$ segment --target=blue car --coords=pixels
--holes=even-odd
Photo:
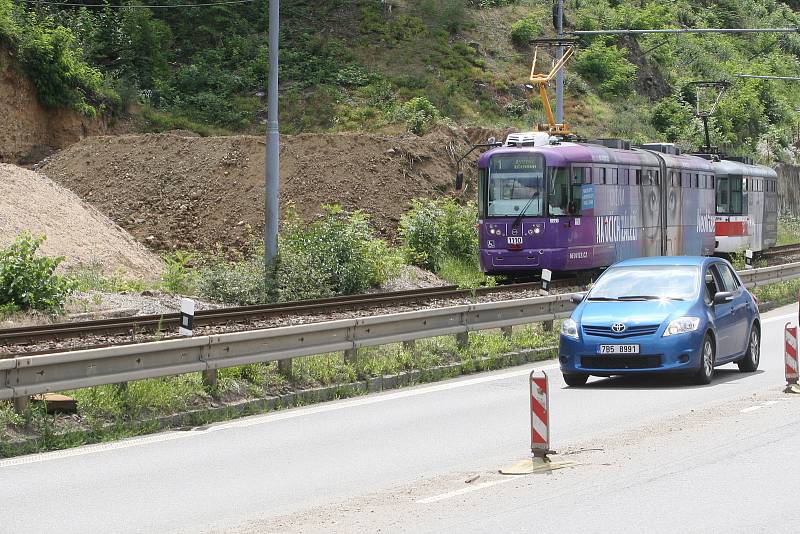
[[[607,376],[646,373],[683,373],[691,376],[697,384],[709,384],[713,378],[715,366],[735,361],[742,372],[754,372],[760,363],[760,318],[756,302],[728,262],[721,258],[676,256],[630,259],[614,264],[599,277],[588,293],[575,295],[573,299],[579,303],[569,319],[561,324],[559,360],[565,382],[570,386],[582,386],[590,375]]]

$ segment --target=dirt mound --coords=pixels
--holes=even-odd
[[[43,175],[8,164],[0,164],[0,246],[7,246],[22,232],[27,230],[36,235],[44,234],[47,238],[40,250],[47,255],[65,257],[64,267],[92,264],[109,275],[121,268],[130,275],[152,280],[160,274],[162,267],[161,261],[108,218],[81,200],[73,193],[56,184]]]
[[[255,234],[260,236],[263,226],[265,145],[263,138],[250,136],[212,137],[201,138],[170,134],[89,137],[43,162],[41,171],[93,204],[141,241],[156,249],[212,249],[217,246],[240,248]],[[283,211],[291,204],[306,221],[319,212],[320,205],[337,203],[348,209],[362,209],[369,214],[373,225],[386,236],[393,237],[401,214],[407,209],[411,198],[440,196],[452,190],[456,158],[468,148],[466,134],[440,128],[423,137],[350,133],[283,136],[281,140],[281,204]]]

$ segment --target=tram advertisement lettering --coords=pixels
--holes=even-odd
[[[610,216],[600,216],[596,217],[596,243],[610,243],[624,241],[635,241],[638,239],[635,218],[632,216],[624,216],[612,215]]]

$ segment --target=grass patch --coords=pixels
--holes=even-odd
[[[194,132],[204,137],[213,136],[220,136],[231,135],[231,131],[221,128],[200,123],[175,113],[156,109],[148,105],[144,105],[141,110],[141,117],[143,120],[141,126],[142,131],[147,132],[155,133],[174,130],[185,130]]]
[[[129,277],[125,271],[120,269],[116,271],[111,275],[105,274],[100,263],[91,263],[72,268],[67,271],[66,277],[74,283],[76,291],[86,292],[92,290],[108,292],[139,292],[151,289],[156,289],[155,284],[148,283],[141,280]]]
[[[797,302],[798,294],[800,291],[800,279],[795,279],[773,284],[755,287],[751,291],[760,302],[768,302],[777,307],[783,305]]]
[[[782,215],[778,217],[778,228],[777,245],[784,245],[800,243],[800,218],[793,217],[788,215]]]
[[[437,273],[439,277],[453,284],[457,285],[461,288],[472,289],[483,286],[492,287],[496,286],[496,279],[480,271],[475,260],[469,259],[463,259],[449,256],[441,260],[440,268]]]

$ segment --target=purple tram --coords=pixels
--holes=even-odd
[[[713,163],[700,157],[680,155],[673,145],[656,144],[635,148],[620,140],[603,140],[586,143],[563,142],[552,144],[550,140],[540,139],[541,134],[514,134],[502,146],[485,152],[479,159],[478,202],[480,265],[484,272],[492,274],[524,274],[548,269],[552,271],[572,271],[605,267],[625,258],[660,255],[713,255],[715,246],[715,178]]]

